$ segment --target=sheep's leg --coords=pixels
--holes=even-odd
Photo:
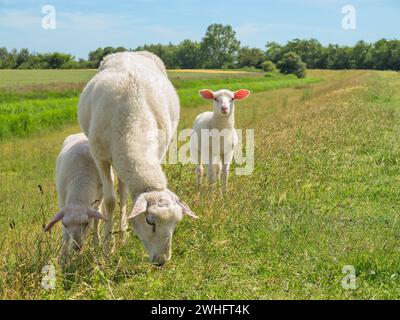
[[[100,242],[99,224],[100,222],[98,219],[94,219],[93,224],[93,243],[95,246],[99,244]],[[101,207],[101,213],[105,213],[106,211],[105,207],[104,202],[102,202]]]
[[[113,219],[113,215],[115,207],[115,194],[113,180],[111,171],[111,167],[110,163],[103,161],[96,161],[96,162],[102,182],[103,186],[104,203],[105,211],[105,216],[107,220],[104,225],[104,241],[109,250],[110,247],[110,242],[112,235]]]
[[[124,240],[126,231],[127,231],[127,220],[126,216],[127,210],[127,206],[128,192],[126,184],[119,179],[118,180],[118,186],[120,202],[120,211],[119,230],[121,239]]]

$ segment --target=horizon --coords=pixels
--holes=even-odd
[[[61,52],[71,54],[77,58],[87,59],[89,52],[101,47],[123,47],[131,49],[147,44],[177,44],[186,39],[201,41],[209,24],[215,23],[228,24],[232,26],[241,45],[264,49],[267,42],[274,41],[282,44],[294,39],[316,39],[323,44],[353,45],[358,41],[374,42],[380,39],[400,39],[400,33],[397,21],[400,11],[400,4],[393,0],[355,0],[351,1],[335,0],[285,0],[275,3],[271,1],[253,0],[239,8],[236,1],[220,1],[217,5],[208,0],[202,2],[175,0],[168,1],[152,0],[121,1],[116,5],[103,0],[95,2],[73,0],[69,1],[62,0],[44,1],[22,0],[18,1],[0,0],[0,36],[4,42],[0,44],[9,50],[14,49],[28,48],[30,52],[44,53],[49,52]],[[56,13],[56,28],[47,30],[42,27],[42,20],[45,15],[42,11],[44,5],[54,6]],[[355,28],[343,29],[342,22],[346,14],[342,13],[344,5],[352,5],[355,10]]]

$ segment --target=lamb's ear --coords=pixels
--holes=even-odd
[[[141,194],[136,200],[134,204],[134,206],[130,215],[128,218],[129,220],[135,218],[141,214],[146,212],[147,210],[147,201],[144,195],[145,194]]]
[[[234,94],[234,99],[237,100],[243,100],[247,98],[250,94],[251,93],[250,91],[245,89],[243,89],[236,91]]]
[[[201,97],[207,100],[214,100],[214,92],[210,90],[206,89],[202,89],[204,90],[200,90],[199,93]]]
[[[56,214],[51,221],[46,227],[44,230],[46,232],[50,231],[56,223],[62,220],[65,214],[64,210],[62,210]]]
[[[88,217],[96,220],[102,220],[107,221],[107,220],[103,215],[102,213],[98,211],[93,208],[89,208],[87,211]]]

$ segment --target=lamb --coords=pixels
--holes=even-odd
[[[103,197],[102,192],[102,183],[96,165],[90,153],[88,140],[83,133],[72,135],[67,137],[64,142],[56,164],[56,185],[58,197],[58,202],[60,210],[46,227],[44,231],[50,231],[56,223],[62,221],[62,257],[66,259],[71,249],[79,250],[82,248],[84,239],[89,229],[90,225],[93,225],[94,231],[94,241],[99,242],[98,228],[99,220],[105,220],[102,214],[99,210]]]
[[[156,56],[148,52],[124,52],[107,56],[101,64],[100,71],[88,84],[82,93],[79,104],[78,117],[81,128],[88,135],[91,151],[98,168],[103,185],[106,220],[104,240],[109,241],[111,235],[115,197],[111,174],[112,165],[124,190],[128,190],[134,204],[129,219],[133,228],[143,243],[153,264],[162,265],[171,259],[171,245],[174,229],[185,214],[193,218],[197,218],[187,205],[178,198],[167,186],[167,180],[160,164],[179,122],[180,105],[177,94],[169,79],[163,62]]]
[[[234,155],[234,150],[238,142],[238,137],[234,127],[234,118],[235,100],[241,100],[245,99],[250,95],[250,91],[244,89],[234,92],[225,89],[216,92],[206,89],[199,92],[200,96],[207,100],[213,100],[213,112],[206,112],[201,114],[195,119],[193,127],[193,132],[190,139],[190,151],[192,159],[195,164],[196,183],[200,187],[203,174],[203,163],[206,164],[206,175],[210,185],[214,185],[222,176],[222,189],[225,194],[228,188],[229,169]],[[214,137],[218,137],[218,141],[213,141]]]

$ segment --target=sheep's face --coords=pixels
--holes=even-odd
[[[199,92],[202,97],[207,100],[213,100],[213,108],[214,114],[222,115],[227,117],[233,114],[234,110],[234,104],[235,100],[242,100],[248,97],[250,93],[250,91],[244,89],[234,92],[227,90],[222,90],[215,92],[210,90],[206,89]]]
[[[191,210],[174,194],[170,190],[164,191],[155,191],[142,194],[137,198],[131,215],[129,218],[136,233],[146,249],[149,255],[151,263],[159,266],[163,265],[171,259],[171,250],[172,238],[176,225],[182,218],[184,214],[197,218]]]
[[[85,206],[67,206],[54,216],[54,217],[50,223],[46,228],[45,231],[50,231],[57,222],[61,221],[63,226],[62,237],[64,245],[75,250],[80,250],[82,247],[84,238],[89,230],[90,223],[95,219],[101,219],[105,220],[101,213],[96,211],[94,208],[89,208]]]

